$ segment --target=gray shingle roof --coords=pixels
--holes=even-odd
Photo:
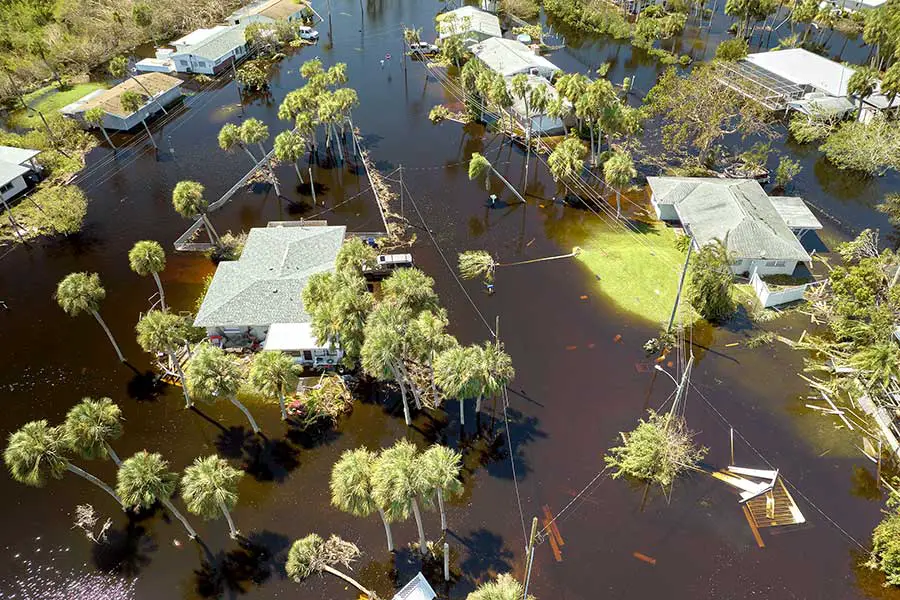
[[[515,40],[496,37],[492,37],[470,47],[472,53],[490,69],[506,77],[527,71],[534,68],[542,72],[550,73],[561,70],[546,58],[536,54],[527,46]]]
[[[243,252],[239,260],[220,263],[194,322],[195,326],[207,327],[240,326],[267,326],[273,323],[302,323],[311,320],[304,309],[301,295],[307,281],[313,274],[334,269],[335,260],[345,235],[345,226],[320,226],[316,227],[279,227],[251,229]]]
[[[647,177],[656,204],[673,205],[682,223],[697,243],[702,246],[715,240],[723,241],[736,258],[749,259],[775,259],[809,261],[810,257],[774,206],[758,182],[748,179],[693,178],[682,177]]]

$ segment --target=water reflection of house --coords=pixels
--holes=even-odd
[[[735,63],[724,63],[720,80],[731,88],[771,110],[796,110],[805,114],[826,113],[840,116],[855,111],[859,104],[859,98],[848,93],[848,82],[856,70],[801,48],[789,49],[749,54],[746,58]],[[900,98],[893,101],[880,92],[880,81],[874,93],[863,99],[860,119],[866,121],[878,112],[900,107]]]
[[[660,220],[680,222],[686,233],[692,237],[696,249],[720,239],[733,257],[732,270],[736,274],[756,272],[760,275],[792,274],[798,262],[809,263],[812,259],[797,238],[806,231],[823,227],[800,198],[769,197],[756,180],[748,179],[691,178],[687,177],[648,177],[652,204]]]
[[[335,365],[341,358],[340,350],[316,339],[311,330],[310,317],[303,307],[302,292],[309,278],[316,273],[334,270],[336,257],[344,238],[345,226],[322,226],[296,225],[251,229],[239,260],[220,262],[193,325],[205,328],[211,341],[224,347],[278,349],[295,356],[295,362],[311,366],[325,367]]]
[[[438,37],[438,44],[451,37],[459,37],[465,47],[469,47],[480,42],[492,37],[502,37],[502,33],[499,20],[497,16],[470,6],[463,7],[438,15],[436,26]]]
[[[5,146],[0,146],[0,198],[4,203],[14,198],[39,180],[42,168],[35,159],[40,154],[40,150]]]
[[[489,69],[507,78],[520,74],[540,76],[548,80],[552,79],[555,74],[562,70],[547,59],[536,54],[527,46],[519,41],[496,37],[492,37],[472,46],[470,49],[474,56]]]
[[[83,122],[84,113],[94,108],[101,108],[104,112],[103,127],[107,129],[127,131],[137,126],[142,122],[162,110],[160,106],[164,107],[174,102],[182,96],[181,86],[183,82],[176,77],[162,73],[144,73],[128,79],[108,90],[97,90],[68,105],[59,111],[66,116]],[[130,91],[138,94],[146,100],[145,104],[136,111],[131,112],[122,107],[121,98],[124,93]],[[148,91],[152,98],[147,98]]]

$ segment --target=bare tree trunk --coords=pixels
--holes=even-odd
[[[287,420],[287,415],[285,407],[285,397],[282,389],[279,388],[278,392],[280,409],[281,413],[281,420]]]
[[[114,149],[116,149],[117,148],[109,136],[105,128],[102,124],[100,124],[100,128],[103,135],[108,144]]]
[[[304,183],[302,175],[298,165],[296,161],[294,161],[293,165],[295,169],[295,171],[301,184],[303,184]]]
[[[160,499],[160,502],[181,522],[188,532],[190,539],[196,539],[198,536],[196,532],[180,511],[179,512],[169,499]]]
[[[122,462],[117,454],[108,442],[104,441],[104,445],[107,452],[109,456],[113,461],[117,467],[121,466]]]
[[[437,488],[437,495],[439,507],[441,518],[441,523],[442,531],[447,532],[447,522],[444,501],[442,488]]]
[[[390,367],[395,379],[400,387],[403,407],[405,422],[407,426],[411,425],[410,411],[406,395],[406,391],[402,379],[395,366],[391,363]]]
[[[152,144],[154,148],[158,150],[158,147],[150,131],[145,119],[142,119],[141,122],[145,129]]]
[[[383,522],[384,527],[387,540],[387,543],[389,552],[394,552],[394,547],[391,528],[389,523],[383,510],[380,506],[378,510],[380,516]]]
[[[162,310],[165,311],[167,310],[165,299],[165,293],[159,276],[157,272],[153,271],[151,273],[155,281],[158,288]]]
[[[12,215],[11,209],[7,201],[4,199],[2,201],[9,220],[12,228],[21,242],[25,243],[25,240],[22,234],[21,229],[18,223]]]
[[[254,433],[259,433],[260,430],[252,415],[248,409],[236,398],[236,397],[232,396],[228,398],[232,404],[242,411],[250,423],[252,429]]]
[[[465,399],[461,398],[459,399],[460,405],[460,414],[461,426],[464,427],[465,425],[465,413],[464,400]]]
[[[91,310],[92,314],[103,329],[107,335],[110,342],[113,346],[120,361],[121,362],[125,362],[125,359],[114,337],[102,318],[96,310]]]
[[[169,355],[175,366],[176,372],[178,373],[186,403],[185,408],[191,408],[193,405],[187,386],[186,378],[178,358],[175,352],[170,350]]]
[[[124,507],[120,498],[111,487],[93,475],[67,461],[66,466],[67,470],[87,480],[102,489],[115,499],[119,504],[119,505]]]
[[[324,565],[323,570],[345,581],[356,588],[368,598],[376,598],[374,592],[365,588],[356,580],[342,572],[328,565]]]
[[[233,520],[226,506],[222,500],[219,500],[218,504],[226,519],[230,530],[230,537],[235,540],[239,535],[239,531],[235,527]]]
[[[402,375],[409,383],[410,388],[413,394],[417,410],[422,410],[422,405],[418,388],[417,387],[410,376],[402,360],[397,362]]]
[[[423,556],[427,553],[427,543],[424,531],[423,523],[418,501],[416,497],[411,498],[411,504],[416,522],[419,535],[420,551]]]
[[[479,396],[477,397],[476,404],[476,413],[479,413],[481,409],[482,400],[483,394],[479,393]]]

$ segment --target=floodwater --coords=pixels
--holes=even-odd
[[[99,490],[70,476],[35,490],[0,477],[0,512],[5,515],[0,597],[25,597],[22,584],[59,587],[79,574],[124,577],[121,598],[351,598],[354,593],[330,577],[297,584],[287,580],[282,568],[290,542],[311,532],[335,533],[358,544],[364,554],[354,569],[362,581],[388,597],[422,566],[405,544],[416,539],[413,522],[395,525],[396,557],[388,556],[378,518],[357,519],[330,508],[327,481],[331,465],[345,448],[387,446],[400,437],[461,447],[465,453],[465,493],[448,507],[454,578],[448,589],[439,584],[436,564],[424,568],[443,597],[461,598],[495,572],[524,573],[524,530],[532,517],[567,510],[557,522],[563,543],[558,561],[547,542],[537,548],[531,592],[539,598],[896,598],[859,565],[879,515],[881,495],[871,485],[875,472],[831,422],[802,408],[807,391],[797,376],[802,358],[781,345],[753,351],[736,344],[748,336],[746,327],[694,330],[695,368],[684,412],[715,467],[728,464],[730,425],[735,428],[735,459],[744,466],[780,468],[809,523],[797,530],[763,531],[766,549],[757,548],[733,493],[716,480],[698,475],[678,482],[668,500],[657,491],[602,477],[577,496],[602,468],[603,452],[650,407],[661,406],[673,389],[668,377],[652,375],[640,346],[656,328],[622,314],[595,290],[593,274],[577,261],[555,261],[498,271],[496,294],[487,297],[476,282],[457,283],[450,269],[462,249],[484,248],[503,260],[533,258],[567,251],[596,224],[594,215],[552,203],[556,188],[543,168],[531,168],[530,202],[523,206],[498,187],[504,202],[489,208],[481,182],[468,182],[465,161],[473,150],[485,153],[512,181],[521,181],[524,156],[476,126],[432,125],[426,117],[433,104],[452,100],[418,64],[401,62],[402,23],[430,30],[439,2],[368,2],[363,16],[356,1],[333,0],[333,48],[323,23],[321,45],[300,50],[278,65],[269,97],[239,105],[235,85],[223,82],[198,91],[173,118],[153,131],[161,150],[157,156],[147,144],[113,153],[104,147],[93,152],[81,184],[91,199],[85,230],[80,235],[16,248],[0,261],[0,297],[10,308],[1,312],[0,386],[5,398],[0,430],[5,435],[30,419],[58,420],[83,396],[112,396],[124,409],[127,433],[114,445],[122,457],[145,448],[161,452],[178,471],[198,456],[218,453],[246,470],[234,518],[245,540],[231,541],[224,521],[194,522],[214,558],[212,566],[179,526],[160,512],[125,516]],[[158,239],[168,247],[189,224],[170,208],[170,192],[179,179],[198,179],[214,199],[250,167],[247,157],[220,152],[214,138],[221,124],[250,116],[265,120],[274,134],[286,126],[275,118],[279,100],[299,83],[298,65],[317,55],[328,65],[343,60],[362,101],[353,117],[378,168],[386,174],[400,166],[409,191],[401,210],[413,225],[415,262],[436,279],[436,288],[450,313],[453,333],[464,343],[487,339],[499,315],[500,334],[517,367],[508,410],[515,480],[505,435],[490,444],[474,437],[474,415],[469,407],[466,439],[460,443],[458,405],[416,419],[413,429],[404,428],[396,400],[369,396],[332,432],[315,438],[286,430],[273,406],[251,406],[267,436],[252,439],[240,413],[228,406],[185,411],[178,389],[153,387],[149,359],[134,343],[133,327],[155,287],[129,271],[126,253],[137,239]],[[306,189],[288,189],[293,206],[260,188],[242,192],[212,218],[219,231],[263,225],[270,220],[317,216],[356,231],[379,231],[381,220],[369,194],[353,160],[344,168],[313,165],[318,206]],[[887,189],[897,189],[896,175],[864,181],[832,169],[811,148],[790,149],[803,157],[797,192],[840,221],[826,219],[826,242],[866,226],[886,227],[873,205]],[[67,317],[51,298],[57,280],[74,270],[98,271],[107,289],[102,310],[132,366],[120,365],[93,319]],[[559,51],[551,58],[564,68],[596,68],[610,53],[622,55],[610,75],[616,80],[636,70],[638,89],[646,89],[659,69],[619,43],[578,41],[567,35],[576,48]],[[202,256],[171,253],[162,279],[174,308],[189,311],[212,264]],[[85,502],[113,521],[106,544],[94,545],[72,526],[74,508]],[[795,316],[776,325],[796,338],[806,323]],[[114,476],[111,463],[83,464],[108,482]],[[428,512],[425,521],[430,540],[439,535],[437,513]],[[285,188],[294,185],[293,169],[279,169]],[[704,40],[683,40],[703,53]]]

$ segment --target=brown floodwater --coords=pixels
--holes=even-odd
[[[320,46],[301,49],[276,66],[270,94],[240,104],[233,83],[199,87],[172,119],[153,130],[161,152],[142,144],[113,153],[104,147],[92,152],[80,184],[92,199],[82,234],[17,247],[0,261],[0,297],[10,308],[1,311],[0,386],[5,399],[0,428],[4,436],[30,419],[58,421],[82,396],[110,396],[125,410],[125,435],[114,445],[122,457],[145,448],[161,452],[178,471],[197,457],[218,453],[245,470],[234,518],[245,539],[231,541],[224,522],[193,518],[213,561],[162,511],[126,516],[93,486],[70,476],[37,490],[0,477],[0,512],[4,517],[0,598],[43,598],[66,582],[85,576],[98,590],[117,577],[122,586],[98,598],[351,598],[353,593],[331,577],[291,583],[282,568],[290,542],[310,532],[335,533],[358,544],[364,554],[355,567],[360,579],[386,597],[423,566],[406,544],[416,540],[413,522],[395,525],[396,556],[387,554],[378,518],[357,519],[330,508],[327,478],[340,452],[363,445],[376,449],[405,436],[420,444],[438,442],[461,448],[465,456],[465,492],[448,506],[454,580],[445,589],[433,564],[424,568],[443,597],[461,598],[495,572],[524,573],[523,531],[506,436],[476,438],[472,405],[462,443],[457,406],[416,417],[413,428],[404,428],[397,398],[369,392],[334,430],[315,436],[288,430],[272,405],[251,406],[266,436],[253,439],[240,413],[227,405],[186,412],[178,389],[154,386],[150,359],[135,345],[133,327],[155,287],[129,270],[126,253],[137,239],[156,239],[170,247],[188,224],[170,208],[170,192],[179,179],[198,179],[215,198],[247,170],[249,160],[219,151],[214,138],[221,124],[255,116],[281,131],[276,115],[279,99],[299,84],[298,65],[317,55],[328,65],[343,60],[362,101],[353,118],[378,169],[387,174],[401,165],[410,192],[401,208],[417,238],[413,251],[417,264],[434,277],[454,333],[464,344],[487,339],[496,317],[518,373],[509,390],[508,427],[524,520],[561,511],[602,468],[604,451],[649,408],[662,405],[673,389],[667,377],[652,377],[641,346],[657,327],[634,320],[597,292],[594,275],[580,262],[563,260],[499,270],[495,295],[487,296],[476,281],[458,284],[448,266],[462,249],[486,249],[505,262],[566,252],[597,224],[595,215],[551,202],[557,190],[544,169],[532,167],[527,206],[497,186],[502,201],[490,208],[481,182],[468,182],[465,161],[474,150],[487,154],[510,181],[522,181],[524,155],[477,126],[433,125],[426,118],[433,104],[453,100],[417,63],[401,63],[401,23],[430,28],[440,2],[367,2],[363,16],[356,1],[333,0],[333,48],[323,23]],[[757,548],[734,494],[718,481],[698,475],[677,482],[670,498],[627,482],[601,477],[559,518],[560,561],[545,542],[537,550],[531,591],[539,598],[896,598],[860,565],[872,526],[879,521],[882,497],[873,487],[874,467],[852,449],[859,441],[803,408],[807,390],[797,375],[802,357],[778,344],[755,351],[734,343],[746,340],[750,327],[739,320],[729,327],[694,329],[696,364],[684,412],[715,467],[728,464],[729,424],[737,429],[735,452],[740,465],[781,469],[809,523],[795,530],[763,531],[766,549]],[[345,166],[313,164],[318,204],[314,207],[308,186],[297,189],[291,166],[278,170],[291,203],[260,187],[241,192],[212,218],[219,231],[244,229],[274,220],[315,216],[360,232],[378,232],[382,223],[357,162],[350,156]],[[876,179],[856,179],[825,164],[814,149],[777,146],[803,161],[797,191],[826,214],[827,240],[837,240],[864,226],[887,227],[872,205],[898,182],[896,174]],[[561,30],[571,46],[550,57],[563,68],[584,71],[616,56],[611,78],[635,74],[637,90],[651,86],[659,66],[627,46],[607,40],[584,40]],[[130,363],[122,366],[91,317],[68,318],[51,298],[57,280],[75,270],[97,271],[108,290],[102,311]],[[177,310],[191,310],[211,263],[201,255],[171,253],[163,279],[169,301]],[[94,545],[72,526],[74,508],[87,502],[112,523],[106,544]],[[719,14],[710,32],[690,28],[679,44],[704,57],[729,22]],[[792,316],[773,325],[795,338],[807,323]],[[115,477],[111,463],[79,463],[109,482]],[[439,535],[439,516],[428,511],[425,528],[431,540]],[[503,431],[502,411],[493,430]]]

